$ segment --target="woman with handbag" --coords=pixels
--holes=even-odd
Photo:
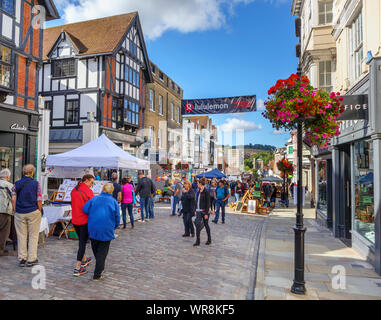
[[[126,215],[128,209],[129,217],[130,217],[131,229],[135,228],[134,227],[133,206],[136,202],[134,189],[132,184],[131,183],[131,178],[132,177],[128,176],[122,179],[122,185],[121,189],[122,193],[122,201],[121,205],[123,222],[123,229],[126,229]]]
[[[181,199],[182,206],[183,220],[184,224],[185,232],[182,237],[189,237],[190,235],[194,238],[194,227],[192,222],[192,218],[195,214],[195,206],[196,208],[195,196],[194,192],[191,187],[191,183],[188,179],[184,183],[184,187]]]
[[[78,183],[76,187],[72,190],[71,194],[72,208],[72,223],[78,236],[79,242],[79,246],[77,254],[77,262],[74,271],[73,275],[78,276],[87,273],[86,266],[93,260],[85,256],[86,245],[89,238],[88,229],[88,217],[83,211],[83,207],[90,199],[94,197],[93,191],[90,188],[93,186],[95,178],[92,174],[86,174]]]
[[[205,227],[207,233],[208,239],[206,245],[211,245],[211,234],[208,222],[209,222],[210,211],[210,197],[209,190],[208,192],[205,187],[206,183],[205,177],[199,180],[198,186],[198,190],[196,200],[196,220],[195,218],[196,234],[197,238],[194,246],[200,246],[200,234],[203,227]]]

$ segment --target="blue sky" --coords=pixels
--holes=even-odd
[[[290,14],[291,0],[127,0],[108,0],[108,7],[103,7],[105,2],[101,0],[81,0],[77,1],[55,0],[63,19],[46,24],[47,26],[123,13],[135,10],[139,11],[145,37],[149,58],[183,88],[185,99],[233,96],[257,94],[257,100],[266,100],[267,90],[280,78],[285,78],[296,71],[297,61],[295,54],[295,46],[297,42],[294,31],[294,17]],[[245,127],[245,143],[259,143],[283,146],[289,136],[288,134],[275,134],[271,124],[258,112],[244,113],[237,116],[227,115],[212,116],[213,124],[226,128]]]

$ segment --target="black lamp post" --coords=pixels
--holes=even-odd
[[[305,294],[306,292],[304,276],[304,238],[306,230],[303,223],[303,207],[302,196],[303,189],[302,185],[303,179],[302,175],[303,147],[303,120],[299,120],[297,124],[297,153],[298,165],[297,170],[298,174],[297,189],[297,204],[296,225],[293,227],[295,235],[294,260],[294,279],[293,284],[291,288],[291,292],[295,294]],[[301,68],[299,63],[297,75],[301,76]]]

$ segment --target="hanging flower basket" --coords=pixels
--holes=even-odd
[[[160,163],[160,165],[162,169],[167,171],[171,170],[172,166],[172,164],[169,159],[170,158],[166,158],[165,162],[164,163]]]
[[[277,130],[282,129],[291,130],[296,129],[298,120],[304,122],[305,139],[311,144],[319,146],[322,148],[327,147],[332,137],[340,135],[340,122],[338,119],[344,110],[341,104],[342,98],[339,93],[329,93],[325,91],[315,91],[310,82],[307,76],[300,77],[294,74],[287,79],[283,80],[278,80],[275,86],[268,91],[269,97],[265,104],[266,109],[262,115],[269,120]]]
[[[281,175],[287,174],[286,175],[286,177],[292,175],[293,175],[294,169],[295,168],[293,164],[287,159],[281,159],[281,160],[277,162],[277,167],[280,172],[281,170]]]

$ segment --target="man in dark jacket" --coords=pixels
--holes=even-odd
[[[18,244],[18,256],[20,264],[20,267],[31,267],[38,264],[37,254],[39,233],[40,230],[42,206],[42,197],[40,183],[34,179],[35,167],[30,164],[23,166],[23,177],[16,182],[12,190],[12,204],[15,209],[16,207],[15,220],[15,226],[17,234]]]
[[[205,188],[206,183],[205,178],[201,178],[198,185],[198,190],[196,198],[196,218],[195,222],[197,239],[193,246],[200,246],[200,234],[203,227],[205,226],[208,238],[206,245],[211,245],[211,235],[210,228],[208,223],[210,214],[210,196],[209,192]]]
[[[150,216],[149,215],[149,209],[150,199],[152,199],[156,191],[156,189],[152,181],[152,180],[147,177],[145,177],[143,172],[141,170],[138,174],[139,181],[137,186],[136,189],[135,194],[140,196],[141,218],[141,222],[144,222],[146,217],[146,221],[149,221]],[[144,217],[144,210],[146,213],[146,215],[145,219]]]

